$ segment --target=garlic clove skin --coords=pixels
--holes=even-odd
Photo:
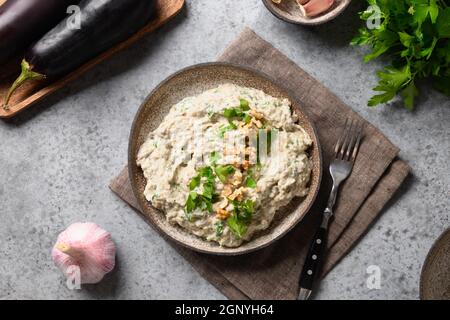
[[[115,260],[116,248],[110,234],[94,223],[75,223],[69,226],[66,230],[59,234],[57,241],[52,250],[52,258],[57,267],[61,270],[66,277],[71,277],[74,270],[73,266],[78,267],[80,272],[80,280],[81,284],[91,284],[100,282],[106,273],[110,272],[115,267]]]
[[[304,16],[311,17],[316,16],[326,11],[331,8],[335,1],[333,0],[309,0],[308,2],[304,4],[300,4],[300,1],[298,1],[300,5],[300,9],[301,9]]]

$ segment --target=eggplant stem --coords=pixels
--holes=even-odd
[[[14,82],[10,88],[5,98],[4,104],[3,107],[4,110],[8,110],[9,108],[8,104],[12,95],[18,88],[22,86],[22,84],[29,80],[41,80],[45,79],[46,76],[42,74],[32,71],[31,68],[30,64],[24,59],[21,63],[21,73],[17,79]]]

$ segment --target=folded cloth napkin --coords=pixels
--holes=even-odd
[[[347,117],[352,117],[365,123],[365,135],[352,174],[342,186],[336,204],[335,217],[330,225],[327,256],[324,264],[322,277],[326,275],[347,253],[369,228],[384,206],[400,186],[409,173],[409,166],[397,157],[399,150],[376,128],[362,118],[320,83],[309,75],[270,44],[263,40],[250,29],[246,29],[225,51],[220,57],[218,61],[230,62],[253,68],[262,71],[289,89],[305,112],[315,124],[323,152],[324,177],[318,197],[310,212],[306,216],[295,228],[284,237],[267,248],[245,255],[232,257],[208,255],[195,252],[169,241],[183,257],[189,261],[198,272],[230,299],[296,299],[298,292],[298,279],[312,237],[320,220],[331,186],[331,178],[328,173],[328,167],[333,155],[333,147],[336,142],[336,135],[340,133]],[[135,199],[129,181],[126,167],[109,187],[122,199],[139,211],[139,206]]]

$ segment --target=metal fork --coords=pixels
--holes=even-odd
[[[298,300],[306,300],[310,297],[317,274],[319,273],[325,249],[329,222],[333,215],[333,208],[335,203],[338,190],[340,185],[350,174],[357,156],[362,137],[363,129],[363,124],[355,120],[346,119],[345,126],[343,132],[336,144],[334,150],[335,155],[330,165],[329,170],[333,180],[333,184],[328,201],[327,206],[323,213],[322,222],[311,243],[306,260],[303,267],[299,282],[300,286],[300,290]]]

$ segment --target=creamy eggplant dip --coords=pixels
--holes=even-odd
[[[150,134],[138,151],[137,163],[142,169],[147,182],[144,194],[154,207],[164,212],[168,221],[181,226],[191,233],[208,241],[218,242],[221,246],[236,247],[251,239],[255,232],[268,228],[277,210],[286,205],[295,197],[305,197],[308,193],[308,187],[311,174],[311,163],[307,152],[312,144],[311,138],[298,123],[297,115],[292,110],[289,100],[272,97],[259,90],[229,84],[225,84],[195,96],[186,98],[173,106],[158,128]]]

